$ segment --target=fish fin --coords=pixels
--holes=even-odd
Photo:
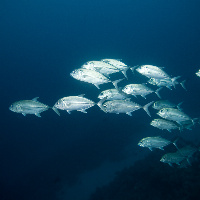
[[[159,88],[155,91],[155,92],[157,96],[161,99],[161,97],[159,93],[159,91],[163,88],[161,87]]]
[[[41,117],[40,113],[36,113],[34,114],[38,117]]]
[[[185,88],[185,84],[186,80],[182,81],[180,84],[183,88],[184,89],[187,91],[186,86]]]
[[[26,113],[22,113],[23,116],[26,116]]]
[[[125,113],[130,116],[132,116],[132,113],[130,112]]]
[[[172,167],[173,167],[172,163],[167,163]]]
[[[138,67],[140,66],[138,65],[135,66],[130,68],[133,74],[134,74],[134,70]]]
[[[180,78],[182,76],[178,76],[171,79],[171,80],[174,87],[175,88],[177,87],[175,85],[177,84],[176,80]]]
[[[173,142],[171,143],[175,146],[178,151],[180,151],[177,145],[178,138]]]
[[[98,89],[100,89],[99,86],[100,85],[94,84]]]
[[[187,159],[186,159],[189,165],[192,166],[191,162],[190,161],[188,157]]]
[[[67,114],[71,114],[70,110],[65,110],[69,113]]]
[[[128,80],[127,73],[126,75],[127,70],[131,67],[127,67],[127,68],[121,71],[127,80]]]
[[[166,129],[170,132],[171,132],[171,129]]]
[[[31,100],[37,102],[39,101],[37,99],[40,97],[36,97]]]
[[[165,86],[169,89],[171,90],[173,89],[169,86]]]
[[[77,110],[83,113],[87,113],[87,111],[85,110]]]
[[[81,94],[79,95],[77,96],[79,97],[84,97],[85,94]]]
[[[149,150],[153,151],[153,150],[150,146],[149,148],[148,146]]]
[[[124,79],[119,79],[112,82],[112,83],[117,90],[119,90],[118,85],[117,84],[123,80],[125,79],[123,78]]]
[[[58,109],[53,106],[52,108],[55,113],[60,116],[60,114],[58,110]]]
[[[177,106],[178,110],[182,111],[181,107],[179,106],[181,106],[183,102],[180,102]]]
[[[145,95],[141,95],[142,97],[146,99],[146,96]],[[134,96],[136,97],[135,94]]]
[[[154,101],[153,101],[149,103],[144,106],[143,107],[143,108],[150,117],[151,117],[150,113],[148,109],[150,105],[154,103]]]
[[[159,147],[160,150],[164,150],[164,148],[163,147]]]
[[[104,97],[104,98],[100,100],[97,104],[100,108],[102,110],[106,113],[107,113],[107,112],[103,105],[102,104],[106,101],[107,97]]]

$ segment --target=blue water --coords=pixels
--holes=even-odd
[[[162,1],[158,0],[125,0],[121,1],[113,0],[57,1],[53,0],[17,1],[4,1],[0,1],[0,21],[1,29],[0,33],[1,105],[0,162],[0,199],[5,200],[68,199],[64,189],[72,187],[78,184],[83,173],[96,169],[106,162],[115,163],[123,162],[129,156],[143,157],[145,150],[138,147],[137,143],[141,138],[160,134],[164,136],[162,132],[149,125],[151,119],[141,110],[134,112],[132,117],[125,115],[105,114],[96,106],[88,110],[87,114],[74,111],[71,115],[63,111],[59,117],[51,110],[42,113],[40,118],[32,115],[24,116],[7,110],[11,103],[19,100],[40,97],[39,101],[51,106],[59,99],[65,96],[84,94],[97,103],[97,97],[100,91],[112,87],[111,83],[102,85],[99,91],[95,86],[77,81],[69,75],[71,71],[79,67],[87,61],[108,58],[120,59],[130,66],[148,64],[163,66],[166,72],[173,76],[181,75],[186,81],[187,93],[179,86],[174,90],[163,89],[160,93],[164,99],[169,99],[176,103],[184,101],[183,108],[186,113],[193,117],[199,117],[200,101],[199,103],[200,78],[194,74],[200,67],[199,54],[200,38],[200,16],[199,9],[200,3],[196,0],[189,1],[185,0]],[[196,143],[200,142],[199,131],[199,125],[191,131],[186,130],[181,134],[186,139]],[[153,93],[145,100],[141,98],[138,103],[143,105],[148,102],[157,98]],[[141,77],[128,71],[129,83]],[[74,191],[80,200],[84,195],[80,192]],[[121,74],[112,77],[123,78]],[[171,137],[176,137],[176,132]]]

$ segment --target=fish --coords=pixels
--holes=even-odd
[[[187,91],[186,87],[185,86],[185,80],[181,82],[178,82],[177,79],[178,79],[182,76],[178,76],[178,77],[171,78],[159,79],[154,78],[150,78],[148,81],[149,84],[155,85],[159,87],[166,87],[171,90],[172,90],[172,85],[175,89],[176,87],[176,85],[179,84]]]
[[[178,152],[164,154],[160,160],[161,162],[166,163],[168,163],[170,166],[174,166],[171,164],[174,164],[181,165],[179,164],[187,158],[179,152],[177,151]]]
[[[200,68],[195,74],[199,77],[200,77]]]
[[[155,109],[158,110],[160,110],[164,108],[176,108],[177,107],[180,111],[181,109],[181,107],[180,107],[183,102],[178,103],[180,104],[175,104],[171,102],[168,100],[161,100],[154,102],[155,103],[151,106]]]
[[[179,122],[181,123],[180,127],[181,125],[181,130],[185,128],[185,129],[192,130],[192,127],[197,123],[198,123],[199,118],[194,118],[193,121],[189,120]]]
[[[159,67],[151,65],[142,65],[140,66],[136,66],[131,68],[131,69],[134,73],[134,69],[135,70],[141,74],[149,78],[162,79],[170,78],[170,77],[167,73],[163,71],[161,67]]]
[[[150,149],[152,152],[153,148],[157,148],[163,150],[164,150],[163,148],[168,145],[172,143],[173,144],[175,145],[176,140],[175,142],[172,142],[166,139],[161,137],[162,136],[156,136],[154,137],[147,137],[140,140],[138,144],[141,147],[146,147]]]
[[[120,91],[118,90],[120,89],[117,89],[113,88],[115,89],[110,89],[102,91],[98,96],[99,99],[102,99],[106,97],[106,100],[123,100],[127,98],[127,95],[124,93]]]
[[[125,86],[122,90],[124,93],[133,95],[133,96],[137,97],[137,95],[139,95],[146,99],[146,95],[150,94],[155,92],[158,97],[161,98],[160,93],[159,95],[159,91],[163,88],[159,88],[155,91],[148,87],[144,84],[129,84]]]
[[[152,116],[150,114],[148,108],[153,102],[153,101],[149,103],[144,106],[142,106],[134,102],[130,101],[130,98],[128,98],[124,100],[118,100],[106,101],[104,104],[104,102],[106,99],[106,97],[104,98],[97,103],[99,104],[97,104],[101,109],[102,110],[107,113],[114,113],[118,114],[120,113],[124,113],[130,116],[132,116],[132,114],[131,113],[139,109],[143,108],[150,117]]]
[[[166,129],[166,131],[167,129],[170,133],[172,129],[179,129],[180,131],[180,126],[179,126],[173,122],[168,120],[162,119],[155,119],[151,121],[150,125],[151,125],[162,130]]]
[[[99,85],[111,82],[107,77],[100,73],[96,71],[91,70],[82,68],[78,68],[80,69],[77,69],[71,72],[70,75],[74,78],[81,81],[93,84],[94,85],[99,89]]]
[[[128,66],[124,63],[119,60],[121,59],[103,59],[100,61],[102,61],[111,65],[112,65],[122,72],[126,79],[128,79],[126,72],[127,72],[127,70],[131,67]]]
[[[94,70],[108,77],[110,76],[108,75],[115,73],[120,72],[120,70],[114,66],[108,63],[106,63],[102,61],[89,61],[83,65],[82,64],[82,68],[88,69],[90,70]]]
[[[165,118],[165,119],[174,121],[181,125],[181,122],[189,120],[191,120],[194,125],[194,122],[192,118],[191,118],[183,112],[178,109],[174,108],[164,108],[158,111],[160,112],[157,113],[160,117]]]
[[[70,115],[72,113],[70,112],[74,110],[79,111],[85,113],[87,113],[87,109],[94,106],[95,104],[94,102],[84,97],[84,94],[83,94],[76,96],[72,96],[64,97],[58,100],[53,107],[53,110],[58,113],[59,113],[58,109],[62,110],[66,110]]]
[[[36,97],[31,100],[22,100],[14,102],[9,108],[9,110],[14,111],[12,112],[20,113],[25,116],[28,114],[33,114],[38,117],[41,117],[40,113],[41,113],[49,109],[50,108],[49,106],[42,103],[38,101],[38,98],[40,97]]]

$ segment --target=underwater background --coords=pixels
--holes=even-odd
[[[1,93],[0,174],[0,200],[7,200],[90,200],[104,199],[109,200],[150,199],[198,199],[199,195],[200,161],[198,155],[191,167],[183,169],[172,167],[159,161],[163,153],[161,150],[150,151],[137,145],[138,141],[144,137],[160,135],[171,140],[177,137],[193,145],[200,146],[200,124],[195,125],[192,131],[185,129],[181,132],[174,129],[171,133],[157,129],[149,125],[150,121],[156,116],[156,112],[151,107],[152,119],[142,110],[135,111],[132,117],[124,114],[107,114],[101,111],[97,105],[87,110],[87,114],[74,111],[70,114],[62,110],[60,117],[50,109],[42,113],[40,118],[33,115],[25,116],[9,111],[9,107],[14,101],[39,97],[39,101],[52,107],[57,100],[65,96],[85,94],[88,99],[98,102],[97,97],[102,90],[113,88],[111,84],[100,85],[100,91],[93,85],[81,82],[70,77],[70,72],[91,60],[100,60],[106,58],[120,59],[129,66],[148,64],[164,67],[167,73],[173,76],[179,76],[186,81],[187,92],[179,84],[176,89],[171,90],[164,88],[160,93],[163,99],[167,99],[177,104],[183,101],[182,108],[192,118],[200,117],[200,78],[195,75],[200,66],[200,2],[196,0],[125,0],[121,1],[113,0],[75,0],[71,1],[57,0],[33,0],[9,1],[1,0],[0,5],[0,61],[1,77],[0,81]],[[139,75],[133,74],[130,69],[127,73],[129,79],[126,83],[145,80]],[[144,99],[140,98],[138,103],[142,105],[153,100],[158,100],[154,93]],[[118,74],[113,79],[124,77]]]

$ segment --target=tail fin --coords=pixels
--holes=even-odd
[[[57,114],[60,116],[60,114],[58,110],[58,109],[53,106],[52,108],[56,113]]]
[[[123,78],[124,79],[119,79],[112,82],[114,86],[118,91],[119,89],[117,84],[123,80],[125,79]]]
[[[155,91],[155,92],[157,96],[161,99],[161,97],[159,93],[159,91],[163,88],[161,87],[159,88]]]
[[[149,106],[153,104],[155,102],[153,101],[149,103],[144,106],[143,107],[143,108],[150,117],[151,117],[149,110],[148,111]]]
[[[171,79],[172,81],[172,83],[174,87],[174,89],[176,84],[177,84],[176,80],[180,78],[182,76],[179,76],[175,77]]]
[[[127,73],[126,75],[127,70],[131,67],[127,67],[127,68],[121,71],[127,80],[128,80]]]
[[[182,81],[180,84],[183,88],[184,89],[187,91],[186,86],[185,88],[185,84],[186,80]]]
[[[133,74],[134,74],[134,70],[139,66],[137,65],[135,66],[130,68]]]
[[[182,110],[180,106],[181,106],[183,102],[180,102],[177,106],[178,110],[182,111],[180,110]]]
[[[107,112],[103,105],[102,104],[106,101],[107,97],[104,97],[104,98],[100,100],[97,104],[100,108],[102,110],[106,113],[107,113]]]

